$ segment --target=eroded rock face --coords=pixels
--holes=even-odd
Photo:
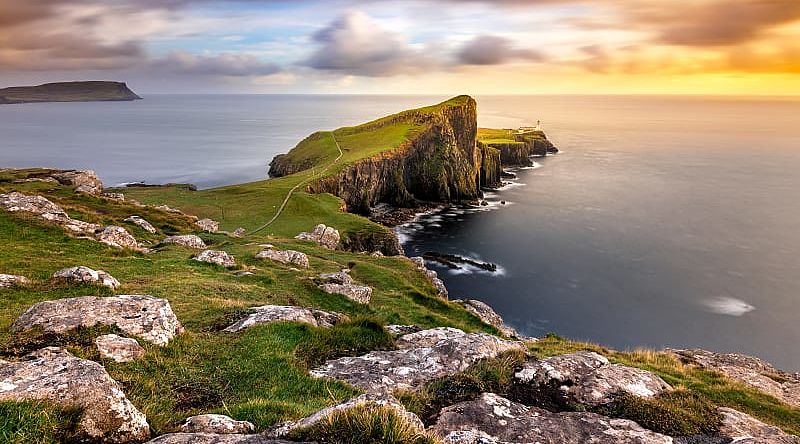
[[[483,393],[479,399],[456,404],[442,410],[436,423],[431,429],[448,444],[471,444],[532,443],[549,444],[578,443],[591,444],[673,444],[673,438],[647,430],[630,420],[608,418],[594,413],[575,412],[552,413],[545,410],[516,403],[492,393]]]
[[[237,332],[252,326],[275,322],[296,322],[305,323],[319,327],[330,327],[346,320],[346,315],[314,309],[290,306],[265,305],[251,308],[252,313],[228,327],[223,331],[232,332]]]
[[[150,233],[155,233],[157,232],[156,228],[142,217],[136,215],[132,215],[123,221],[134,224],[138,226],[146,231]]]
[[[16,192],[4,194],[0,194],[0,207],[10,212],[24,212],[31,213],[42,219],[52,222],[71,233],[94,236],[95,232],[100,229],[100,225],[85,222],[70,218],[62,208],[42,196],[35,195],[31,196]]]
[[[97,233],[96,237],[98,241],[107,245],[118,248],[124,248],[138,250],[139,246],[136,240],[125,228],[117,226],[107,226]]]
[[[195,222],[195,225],[204,231],[208,232],[213,233],[217,232],[219,228],[219,223],[211,219],[204,218]]]
[[[256,259],[267,259],[281,263],[294,265],[305,268],[309,268],[309,263],[307,254],[292,250],[282,250],[266,249],[256,254]]]
[[[176,235],[174,236],[170,236],[161,241],[162,244],[172,244],[179,245],[191,248],[200,249],[205,249],[206,245],[203,240],[199,237],[195,235]]]
[[[0,361],[0,400],[26,401],[31,400],[48,400],[65,407],[77,407],[83,409],[84,413],[78,425],[80,433],[87,439],[100,442],[117,443],[140,442],[149,438],[150,431],[145,416],[129,402],[118,383],[112,379],[101,365],[95,362],[77,358],[60,348],[48,347],[26,356],[25,360],[18,362],[8,362]]]
[[[19,275],[4,274],[0,274],[0,288],[8,288],[14,286],[30,285],[31,281],[27,278]]]
[[[515,382],[520,386],[524,386],[534,392],[550,396],[556,405],[566,405],[579,404],[593,406],[608,404],[621,394],[628,394],[644,398],[651,398],[672,388],[658,376],[644,370],[610,363],[605,357],[593,352],[578,352],[570,354],[555,356],[537,361],[527,362],[521,370],[515,374]]]
[[[141,358],[145,355],[145,351],[135,339],[131,338],[126,338],[113,334],[99,336],[95,340],[95,344],[101,356],[119,363],[130,362]]]
[[[197,261],[211,263],[221,266],[226,267],[234,267],[236,264],[234,257],[227,253],[228,252],[213,250],[206,250],[196,255],[193,259]]]
[[[237,421],[225,415],[215,414],[205,414],[188,417],[183,424],[179,427],[180,431],[186,433],[201,433],[224,434],[246,434],[254,432],[255,427],[251,422],[245,421]]]
[[[311,241],[315,242],[324,247],[330,249],[335,250],[340,242],[340,235],[338,230],[333,227],[329,227],[323,224],[318,224],[313,230],[312,232],[303,232],[294,237],[297,239]]]
[[[350,300],[362,304],[369,304],[373,291],[371,287],[355,284],[350,275],[344,269],[343,271],[334,273],[323,273],[317,278],[319,288],[329,294],[339,294],[344,296]]]
[[[404,336],[397,341],[402,348],[394,351],[374,351],[360,357],[346,357],[333,360],[310,372],[312,376],[343,380],[370,393],[387,393],[396,389],[411,390],[416,389],[437,378],[461,372],[478,360],[495,357],[501,353],[512,350],[525,350],[524,344],[517,342],[506,341],[491,335],[480,333],[468,334],[456,329],[432,329]],[[434,342],[436,336],[442,338]],[[407,336],[414,336],[409,341]]]
[[[88,170],[76,171],[68,171],[52,174],[53,178],[63,185],[73,186],[77,192],[95,195],[100,195],[103,191],[103,184],[94,171]]]
[[[299,443],[271,439],[259,434],[222,434],[200,433],[173,433],[160,436],[148,442],[147,444],[301,444]]]
[[[80,327],[91,327],[97,325],[115,325],[127,334],[138,337],[158,345],[165,345],[177,335],[183,332],[183,328],[173,312],[168,301],[164,299],[158,299],[148,295],[123,295],[111,297],[88,296],[40,302],[32,306],[13,323],[11,330],[16,332],[41,327],[45,332],[62,333]]]
[[[447,299],[449,295],[446,287],[444,283],[438,276],[437,272],[433,270],[430,270],[426,267],[424,258],[420,257],[411,257],[410,260],[416,264],[417,269],[423,272],[429,281],[438,291],[438,295],[444,299]]]
[[[749,444],[800,444],[800,437],[788,434],[776,427],[768,425],[746,414],[733,409],[723,407],[718,409],[722,417],[722,423],[720,427],[719,435],[730,438],[736,443]]]
[[[108,273],[102,270],[94,270],[88,267],[82,266],[77,266],[58,270],[52,275],[52,279],[57,280],[61,280],[78,283],[96,283],[112,289],[118,289],[121,285],[119,281]]]
[[[465,300],[453,300],[462,305],[468,311],[477,317],[483,322],[494,327],[502,334],[507,337],[515,339],[522,339],[515,329],[505,324],[504,320],[490,306],[483,302],[477,300],[467,299]]]

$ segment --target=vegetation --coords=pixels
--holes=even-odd
[[[294,433],[292,438],[301,441],[317,442],[328,444],[358,444],[371,443],[394,444],[434,444],[438,442],[433,436],[420,432],[407,420],[390,408],[373,406],[360,406],[355,408],[334,413],[317,424],[311,427]]]
[[[104,81],[87,81],[83,82],[68,82],[52,83],[35,86],[12,87],[0,89],[0,104],[7,103],[59,102],[88,101],[126,101],[140,99],[137,95],[132,92],[124,83]]]
[[[37,402],[16,402],[0,401],[0,442],[12,444],[46,444],[58,442],[70,442],[74,435],[75,428],[81,416],[81,411],[75,410],[58,408],[47,403]]]

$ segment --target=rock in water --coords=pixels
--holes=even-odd
[[[211,263],[221,266],[226,267],[233,267],[236,265],[234,257],[223,251],[210,250],[206,250],[197,255],[193,259],[197,261]]]
[[[131,338],[126,338],[113,334],[99,336],[95,340],[95,344],[101,356],[119,363],[130,362],[143,357],[145,355],[145,351],[135,339]]]
[[[118,248],[126,248],[136,250],[140,249],[137,241],[127,230],[122,227],[116,226],[107,226],[97,233],[96,237],[98,241],[107,245]]]
[[[164,299],[158,299],[148,295],[123,295],[111,297],[88,296],[40,302],[32,306],[15,321],[11,327],[11,331],[26,331],[40,326],[45,332],[62,333],[80,327],[91,327],[97,325],[115,325],[127,334],[139,337],[155,344],[164,346],[178,334],[183,333],[183,328],[173,312],[168,301]]]
[[[344,271],[334,273],[328,273],[322,274],[316,279],[320,282],[319,288],[330,294],[340,294],[357,303],[364,304],[369,304],[373,291],[371,287],[355,284],[349,274]]]
[[[731,439],[738,444],[800,444],[800,437],[788,434],[776,427],[768,425],[746,414],[733,409],[724,408],[719,408],[719,412],[722,416],[722,423],[719,430],[720,435]]]
[[[224,434],[245,434],[254,432],[255,427],[251,422],[245,421],[237,421],[225,415],[215,414],[204,414],[187,418],[183,424],[179,428],[180,431],[186,433],[201,433]]]
[[[493,393],[484,393],[476,400],[459,403],[441,410],[436,424],[430,429],[448,444],[481,444],[526,443],[556,444],[569,443],[604,444],[672,444],[673,438],[647,430],[632,421],[623,419],[613,419],[593,413],[579,412],[552,413],[546,410],[515,403]]]
[[[303,232],[294,237],[297,239],[311,241],[315,242],[324,247],[332,250],[336,249],[340,241],[340,235],[338,230],[332,227],[329,227],[323,224],[318,224],[311,233]]]
[[[267,259],[286,264],[290,264],[305,268],[309,268],[309,262],[307,254],[292,250],[278,250],[268,249],[257,253],[255,257],[258,259]]]
[[[511,327],[505,324],[504,320],[487,304],[481,301],[469,299],[464,300],[454,300],[453,302],[463,305],[465,309],[477,317],[483,322],[494,327],[502,334],[507,337],[515,339],[521,339],[521,336]]]
[[[121,285],[118,280],[103,270],[94,270],[88,267],[82,266],[77,266],[59,270],[52,275],[52,279],[57,280],[61,280],[79,283],[97,283],[112,289],[118,289]]]
[[[90,170],[79,171],[73,170],[75,171],[66,171],[54,174],[51,176],[61,184],[75,187],[76,192],[95,195],[100,195],[103,191],[103,184],[94,171]]]
[[[206,218],[195,221],[195,225],[200,228],[204,231],[212,233],[216,233],[219,228],[219,223],[213,220]]]
[[[110,443],[120,443],[139,442],[149,438],[150,432],[145,416],[129,402],[118,383],[112,379],[101,365],[95,362],[78,358],[59,348],[49,347],[30,354],[23,361],[17,362],[0,361],[0,400],[9,401],[49,400],[63,407],[77,407],[83,410],[83,414],[78,425],[79,431],[86,440]]]
[[[199,237],[195,235],[177,235],[175,236],[170,236],[161,241],[162,244],[174,244],[197,249],[205,249],[206,245],[203,240]]]
[[[252,326],[275,322],[296,322],[309,324],[318,327],[331,327],[348,319],[346,315],[314,309],[290,306],[265,305],[251,308],[253,312],[224,330],[228,332],[237,332]]]
[[[150,233],[156,233],[157,231],[155,227],[147,221],[141,217],[136,215],[132,215],[124,220],[126,222],[132,223],[138,226],[146,231]]]
[[[27,285],[31,283],[29,279],[23,276],[7,274],[0,274],[0,288],[8,288],[14,286],[18,286]]]

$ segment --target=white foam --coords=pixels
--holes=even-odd
[[[706,299],[703,303],[709,311],[719,314],[731,316],[741,316],[755,309],[754,306],[742,300],[730,297],[715,297],[717,298]]]

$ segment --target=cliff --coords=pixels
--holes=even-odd
[[[98,101],[129,101],[142,99],[121,82],[101,81],[84,81],[82,82],[69,82],[51,83],[35,86],[12,87],[0,89],[0,104],[13,104],[47,102],[75,102]]]
[[[508,129],[498,129],[480,128],[478,131],[478,143],[499,150],[501,162],[506,165],[515,165],[528,166],[532,165],[531,156],[543,156],[557,153],[558,149],[547,139],[545,134],[541,131],[535,130],[522,133],[516,130]]]

